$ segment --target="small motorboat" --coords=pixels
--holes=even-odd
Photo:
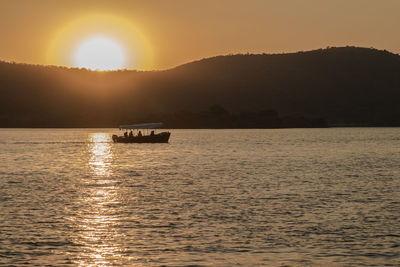
[[[124,125],[119,126],[120,130],[125,130],[124,136],[113,135],[112,138],[114,142],[119,143],[168,143],[170,135],[170,132],[155,133],[155,129],[163,128],[163,123],[142,123],[144,124]],[[142,134],[141,129],[146,131],[147,133],[151,130],[150,134]],[[137,134],[133,134],[132,130],[138,130]],[[128,135],[128,130],[130,132]]]

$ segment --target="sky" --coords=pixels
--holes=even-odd
[[[400,18],[400,0],[211,0],[148,0],[144,1],[128,0],[67,0],[0,0],[0,60],[36,64],[75,66],[74,59],[80,44],[92,36],[109,36],[123,47],[125,54],[125,67],[132,69],[166,69],[195,60],[220,55],[243,53],[277,53],[303,51],[334,46],[358,46],[385,49],[395,53],[400,53]]]

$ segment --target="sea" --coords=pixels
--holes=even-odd
[[[400,128],[327,128],[323,129],[256,129],[234,130],[172,130],[169,144],[128,144],[112,143],[111,135],[119,132],[115,129],[0,129],[0,266],[284,266],[400,266]]]

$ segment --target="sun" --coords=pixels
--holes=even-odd
[[[50,38],[46,52],[46,64],[53,65],[86,68],[94,70],[105,70],[128,69],[147,70],[153,68],[153,47],[149,41],[149,36],[142,31],[135,22],[130,19],[115,14],[101,13],[88,13],[66,21],[64,25],[59,25],[54,33]]]
[[[74,62],[76,67],[102,71],[122,69],[126,67],[125,62],[126,54],[121,44],[115,40],[110,37],[106,36],[93,36],[86,39],[79,43],[74,53]]]

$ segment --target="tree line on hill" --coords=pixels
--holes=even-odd
[[[163,121],[172,128],[271,128],[294,127],[317,127],[341,125],[384,126],[400,126],[400,108],[398,104],[400,97],[400,56],[383,50],[353,47],[334,47],[310,51],[286,54],[233,55],[212,57],[189,63],[165,71],[133,71],[129,70],[105,72],[98,72],[81,69],[0,62],[0,127],[118,127],[118,125],[149,121]],[[220,104],[210,109],[216,103]]]
[[[198,128],[221,129],[230,129],[234,128],[239,129],[246,129],[254,128],[265,129],[288,128],[323,128],[328,126],[325,120],[321,118],[308,118],[300,116],[281,116],[274,110],[267,109],[256,112],[246,112],[232,113],[228,111],[220,105],[217,104],[210,107],[209,110],[197,112],[182,110],[173,113],[151,114],[147,115],[138,121],[147,121],[164,122],[165,128],[189,128],[194,129]]]

